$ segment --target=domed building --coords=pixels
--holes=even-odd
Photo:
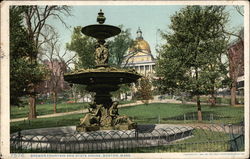
[[[125,59],[122,64],[125,67],[132,68],[136,70],[139,73],[146,76],[152,76],[154,72],[155,62],[155,58],[152,56],[150,47],[147,41],[143,39],[142,32],[140,28],[139,28],[137,32],[137,36],[134,42],[134,44],[128,51],[128,53],[124,59]]]

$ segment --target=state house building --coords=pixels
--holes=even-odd
[[[139,73],[146,76],[152,77],[154,73],[155,62],[156,62],[154,57],[152,56],[150,47],[148,43],[148,42],[143,39],[142,32],[139,27],[137,32],[137,36],[133,45],[131,48],[129,48],[128,52],[124,59],[125,59],[122,64],[122,66],[129,68],[133,68],[134,69]]]

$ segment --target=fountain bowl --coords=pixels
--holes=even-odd
[[[116,85],[128,83],[132,83],[136,81],[142,76],[133,70],[121,69],[110,67],[107,68],[85,69],[83,69],[77,70],[71,73],[65,74],[64,79],[70,83],[80,84],[89,85],[105,84]]]

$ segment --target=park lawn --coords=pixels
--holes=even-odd
[[[61,103],[57,104],[57,113],[68,112],[84,109],[86,109],[88,107],[88,103]],[[25,107],[20,107],[12,106],[10,110],[10,118],[13,119],[18,118],[27,117],[29,109],[28,111],[28,105],[23,106]],[[51,114],[55,113],[53,111],[53,104],[37,104],[37,115],[42,115]]]
[[[168,145],[159,146],[146,148],[140,148],[135,152],[140,153],[147,153],[162,152],[160,153],[167,152],[225,152],[229,151],[230,145],[231,144],[227,141],[230,140],[229,134],[228,134],[224,132],[218,132],[207,130],[199,129],[195,129],[192,136],[184,140],[181,140],[173,142]]]
[[[230,147],[230,143],[228,142],[230,139],[229,134],[228,134],[224,132],[219,132],[208,130],[200,129],[196,129],[192,132],[192,136],[184,140],[183,139],[172,142],[167,145],[156,146],[146,147],[124,149],[124,150],[119,149],[115,150],[111,150],[112,152],[119,153],[124,153],[122,152],[129,153],[153,153],[157,152],[161,153],[172,152],[225,152],[229,151]],[[108,150],[104,150],[100,151],[96,151],[99,153],[106,153],[107,151]]]
[[[160,103],[155,103],[147,105],[140,105],[120,108],[119,111],[120,115],[129,115],[131,118],[133,120],[139,124],[155,124],[159,123],[158,120],[158,114],[161,118],[161,124],[166,123],[171,123],[182,124],[184,123],[183,119],[181,120],[178,119],[174,120],[175,117],[183,116],[183,114],[192,112],[196,113],[196,105],[182,104]],[[58,117],[42,118],[35,119],[30,121],[27,120],[15,122],[10,122],[11,132],[16,132],[19,128],[23,130],[30,129],[50,127],[69,126],[76,125],[79,123],[79,119],[84,116],[81,112],[80,114],[67,115]],[[202,109],[203,113],[206,112],[213,113],[217,113],[221,118],[212,122],[216,123],[230,124],[241,122],[243,118],[244,113],[244,107],[219,106],[214,106],[214,107],[202,105]],[[186,123],[197,123],[197,120],[189,120],[191,121],[186,121]],[[210,123],[210,121],[203,120],[202,123]],[[167,119],[172,117],[174,119]]]
[[[159,123],[159,119],[160,119],[160,123],[183,123],[184,119],[184,114],[186,115],[186,119],[185,122],[197,122],[197,106],[193,104],[182,104],[162,103],[151,103],[153,104],[145,105],[141,105],[130,107],[125,107],[119,110],[119,113],[123,115],[127,115],[139,123],[148,123],[152,124],[155,123]],[[213,116],[213,122],[216,123],[234,124],[242,121],[244,117],[244,107],[222,106],[214,106],[202,105],[203,118],[203,122],[208,123],[211,118],[211,113]],[[194,115],[196,117],[192,120],[191,120]]]
[[[11,133],[21,130],[33,129],[40,128],[61,127],[59,126],[69,126],[78,125],[81,117],[82,118],[84,116],[83,113],[78,113],[80,114],[76,114],[72,115],[73,114],[56,117],[44,118],[39,118],[31,120],[26,120],[15,122],[11,122],[10,125],[10,129]]]
[[[57,104],[57,113],[68,112],[80,110],[85,109],[88,107],[88,103],[61,103]],[[29,109],[28,111],[28,105],[26,105],[23,107],[12,106],[10,112],[10,118],[13,119],[18,118],[27,117]],[[53,104],[37,104],[37,114],[38,116],[41,115],[53,114]],[[122,104],[126,104],[136,102],[132,100],[130,101],[121,101],[118,103]]]

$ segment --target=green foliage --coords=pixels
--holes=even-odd
[[[67,44],[67,48],[68,50],[76,52],[79,58],[78,62],[76,64],[77,68],[90,68],[94,66],[95,64],[95,59],[94,55],[95,49],[96,40],[92,38],[81,33],[81,28],[83,27],[77,26],[79,27],[75,27],[71,38],[71,42]],[[124,30],[122,29],[121,33],[113,38],[113,39],[108,41],[109,49],[109,64],[112,65],[120,67],[121,64],[124,58],[124,55],[132,43],[132,40],[129,29]]]
[[[172,93],[177,90],[179,91],[188,92],[192,95],[200,95],[214,93],[215,90],[224,86],[227,82],[227,63],[222,62],[222,57],[226,52],[227,40],[222,30],[227,21],[227,15],[224,11],[225,6],[188,6],[171,17],[171,22],[170,28],[172,31],[167,34],[163,34],[163,38],[168,42],[159,49],[160,58],[158,61],[156,70],[157,76],[161,78],[157,83],[162,92],[168,92]]]
[[[81,28],[83,27],[77,26],[79,27],[75,27],[73,33],[71,37],[71,42],[66,44],[67,49],[71,50],[69,51],[75,51],[78,56],[79,59],[75,65],[76,65],[76,68],[89,68],[94,67],[95,63],[94,50],[95,52],[95,40],[92,38],[81,33]]]
[[[138,99],[140,99],[144,104],[148,104],[149,100],[152,99],[153,99],[152,92],[152,84],[148,77],[142,77],[137,84],[136,89],[137,87]]]
[[[126,53],[129,47],[133,44],[133,40],[132,40],[130,31],[129,29],[125,29],[124,31],[122,24],[120,27],[121,29],[121,33],[119,35],[115,36],[113,40],[109,41],[108,40],[109,48],[109,54],[110,52],[109,63],[110,65],[114,65],[118,67],[120,67],[122,62],[123,62],[125,53]]]
[[[131,88],[132,90],[132,85],[130,84],[120,84],[122,85],[118,85],[120,86],[119,90],[115,91],[116,92],[111,92],[112,96],[112,97],[116,97],[116,98],[120,99],[120,95],[123,94],[125,94],[132,91]]]
[[[23,8],[21,7],[12,6],[10,9],[10,99],[11,97],[10,104],[13,105],[21,105],[20,97],[29,94],[29,89],[31,83],[36,84],[42,81],[44,74],[45,70],[43,66],[32,60],[33,55],[35,51],[33,41],[29,37],[26,29],[24,28],[22,18]]]

